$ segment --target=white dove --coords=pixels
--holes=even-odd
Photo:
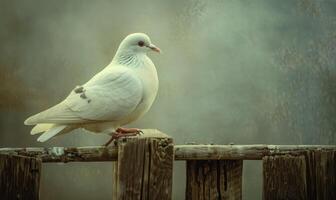
[[[48,109],[30,117],[23,123],[26,125],[36,125],[31,131],[32,135],[40,133],[44,133],[36,140],[40,142],[44,142],[57,135],[64,134],[78,128],[83,128],[92,132],[109,134],[113,137],[104,145],[108,145],[112,140],[121,136],[137,135],[141,129],[120,127],[134,121],[146,113],[150,108],[157,94],[159,82],[156,69],[153,63],[146,53],[152,50],[160,53],[160,49],[155,46],[147,35],[143,33],[134,33],[127,36],[121,43],[111,63],[82,86],[78,86],[71,92],[67,98],[60,103]]]

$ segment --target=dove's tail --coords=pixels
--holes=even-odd
[[[53,126],[41,135],[37,140],[37,141],[42,142],[44,142],[48,140],[53,137],[59,133],[68,126],[66,125],[55,125]]]
[[[33,135],[45,132],[52,128],[53,127],[58,125],[54,124],[48,124],[42,123],[44,124],[39,124],[35,125],[33,129],[32,129],[30,133],[32,134],[30,135]]]
[[[55,136],[60,134],[64,134],[69,132],[75,129],[77,127],[66,125],[55,124],[47,123],[41,123],[43,124],[38,124],[34,126],[34,127],[31,131],[31,135],[42,133],[42,134],[37,140],[37,141],[42,142],[44,142]]]

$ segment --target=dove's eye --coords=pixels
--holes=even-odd
[[[139,41],[138,44],[141,48],[142,47],[144,46],[144,42],[143,41]]]

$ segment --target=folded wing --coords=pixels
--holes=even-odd
[[[95,76],[87,83],[73,90],[64,101],[49,109],[33,116],[29,118],[25,121],[25,124],[30,125],[41,123],[74,124],[72,123],[84,123],[92,121],[115,121],[121,119],[134,111],[139,103],[141,102],[143,91],[142,84],[138,77],[129,69],[121,67],[120,68],[114,67],[116,68],[106,68]]]

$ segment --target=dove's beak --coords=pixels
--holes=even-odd
[[[152,44],[151,44],[147,47],[154,51],[160,53],[161,53],[161,50],[159,48]]]

